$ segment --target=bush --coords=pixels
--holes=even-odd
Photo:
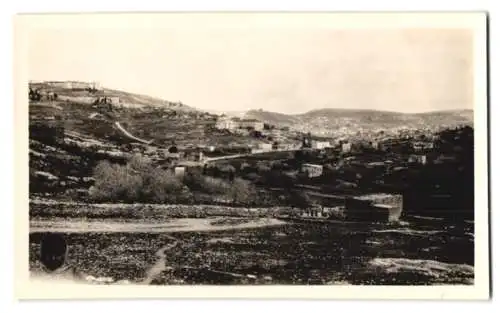
[[[251,183],[243,179],[237,178],[232,182],[230,188],[230,192],[231,198],[234,204],[245,205],[249,205],[254,204],[257,197],[257,193],[255,189]]]
[[[90,191],[90,195],[94,200],[117,201],[132,201],[138,199],[139,195],[139,191],[143,184],[140,175],[133,172],[130,167],[116,164],[112,164],[107,161],[100,161],[94,170],[94,175],[95,183],[93,187]]]
[[[311,206],[311,200],[307,194],[306,193],[293,190],[292,190],[286,195],[288,199],[286,199],[288,203],[292,208],[305,209]]]
[[[34,139],[46,144],[53,145],[58,143],[64,140],[64,136],[65,132],[64,126],[60,123],[49,123],[45,124],[41,123],[37,123],[29,125],[29,138]]]
[[[234,204],[241,205],[247,205],[256,204],[257,197],[257,193],[253,185],[248,181],[240,178],[236,178],[231,182],[218,178],[200,175],[199,173],[187,174],[183,182],[193,191],[196,191],[216,196],[224,196],[224,198],[229,198]]]
[[[189,191],[179,178],[178,178],[170,171],[154,168],[149,160],[138,156],[133,156],[126,165],[111,164],[107,161],[102,161],[95,167],[93,176],[96,182],[89,192],[92,199],[102,201],[147,202],[161,203],[168,202],[182,202],[188,200],[190,197]]]
[[[150,169],[143,173],[143,186],[141,192],[141,200],[146,201],[150,199],[156,202],[183,202],[181,201],[187,197],[183,197],[188,193],[187,187],[176,177],[170,172],[164,171],[160,172],[156,169]]]
[[[183,179],[177,178],[173,172],[154,167],[148,159],[140,156],[133,156],[125,165],[113,164],[107,161],[102,161],[95,167],[93,176],[95,180],[95,184],[90,190],[89,194],[92,199],[98,201],[107,201],[131,203],[135,202],[150,203],[191,203],[196,199],[202,199],[194,196],[193,191],[197,196],[208,195],[212,198],[219,196],[224,199],[229,200],[236,205],[246,206],[259,204],[259,198],[253,183],[240,178],[234,178],[231,182],[227,180],[203,175],[199,172],[188,172]]]
[[[211,194],[220,194],[218,195],[226,194],[230,188],[230,184],[227,182],[221,179],[210,177],[204,177],[203,180],[204,186],[203,191],[204,191]]]

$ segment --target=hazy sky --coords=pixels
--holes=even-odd
[[[261,29],[240,28],[236,29],[224,28],[215,29],[103,28],[66,28],[38,29],[30,39],[29,62],[29,77],[35,80],[70,80],[99,81],[103,86],[160,97],[172,101],[179,101],[201,109],[227,111],[239,111],[261,108],[265,110],[288,113],[304,112],[316,108],[356,108],[411,112],[473,108],[473,95],[472,32],[454,29],[358,30],[262,28]]]

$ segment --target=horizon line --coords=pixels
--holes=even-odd
[[[433,113],[445,112],[468,111],[474,111],[474,108],[441,109],[413,112],[408,112],[384,110],[360,108],[334,107],[321,107],[313,108],[307,111],[297,112],[290,112],[288,113],[276,111],[269,111],[262,108],[250,108],[246,110],[237,110],[233,111],[227,110],[205,109],[190,105],[185,103],[180,100],[175,101],[166,99],[160,96],[156,96],[142,93],[129,91],[115,87],[111,88],[101,85],[99,81],[93,80],[90,81],[73,79],[71,80],[44,80],[30,79],[28,83],[62,83],[66,82],[77,83],[90,83],[99,85],[102,90],[108,89],[126,93],[139,95],[156,99],[161,101],[170,102],[181,102],[186,106],[199,111],[218,114],[235,113],[247,113],[251,111],[258,111],[262,110],[264,112],[282,114],[291,116],[302,115],[315,111],[326,110],[362,111],[368,112],[370,111],[375,112],[407,115]]]

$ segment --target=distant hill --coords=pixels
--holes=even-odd
[[[136,94],[119,90],[107,89],[105,87],[103,95],[115,96],[120,97],[120,101],[126,105],[131,106],[145,106],[164,107],[172,109],[178,111],[186,111],[184,112],[199,111],[194,108],[180,102],[175,102],[140,94]]]
[[[473,110],[440,111],[412,114],[384,111],[368,110],[346,109],[319,109],[300,114],[290,115],[279,113],[260,110],[253,110],[249,111],[245,114],[245,118],[254,118],[280,127],[287,126],[295,130],[326,134],[337,132],[340,130],[347,131],[351,131],[382,130],[407,127],[408,128],[429,128],[433,129],[442,126],[448,127],[458,125],[466,124],[471,125],[473,122]]]
[[[30,117],[30,124],[45,123],[49,120],[61,121],[67,131],[73,131],[93,138],[110,142],[128,142],[120,128],[124,129],[134,136],[149,141],[154,140],[154,144],[167,145],[173,141],[180,142],[201,142],[209,140],[211,126],[215,124],[216,116],[202,112],[179,102],[173,102],[144,95],[105,88],[98,88],[94,91],[88,90],[93,86],[80,82],[38,82],[29,84],[30,88],[38,91],[43,95],[41,101],[30,101],[29,111]],[[119,98],[118,103],[113,102],[110,107],[105,104],[93,105],[94,101],[102,97]],[[47,93],[57,93],[57,98],[51,100],[47,98]]]
[[[383,111],[348,109],[323,109],[313,110],[306,113],[292,115],[261,110],[252,110],[245,112],[214,112],[210,114],[179,102],[175,102],[144,95],[106,88],[99,88],[91,93],[92,83],[78,82],[31,82],[30,87],[44,93],[56,92],[58,96],[56,101],[43,100],[32,104],[30,112],[42,115],[40,105],[55,106],[64,117],[67,126],[81,131],[94,132],[99,128],[93,124],[105,122],[96,120],[96,113],[105,113],[91,105],[99,97],[117,97],[119,102],[113,102],[113,110],[103,115],[112,115],[113,122],[118,121],[131,132],[135,135],[149,140],[148,136],[153,139],[176,140],[192,138],[205,139],[207,130],[214,127],[216,116],[222,114],[244,118],[253,118],[280,127],[286,126],[293,130],[303,132],[310,132],[319,136],[331,137],[338,134],[355,135],[362,132],[381,131],[389,131],[400,128],[427,129],[435,129],[441,127],[451,127],[466,124],[471,125],[473,121],[473,110],[444,111],[413,114],[407,114]],[[103,127],[103,132],[110,133],[108,120]]]

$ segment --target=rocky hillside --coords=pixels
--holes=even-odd
[[[434,129],[465,124],[472,125],[473,121],[473,110],[443,111],[413,114],[408,114],[393,112],[369,110],[341,109],[320,109],[307,112],[303,114],[291,115],[260,110],[252,110],[247,112],[245,118],[254,118],[280,127],[287,126],[294,130],[311,132],[325,135],[341,131],[354,131],[387,130],[406,127],[412,129]]]
[[[108,140],[119,144],[123,136],[115,126],[116,121],[129,132],[138,137],[146,139],[147,141],[154,140],[155,144],[168,145],[173,141],[182,142],[202,141],[210,132],[218,116],[204,112],[199,111],[180,102],[174,102],[138,94],[104,88],[92,89],[92,87],[86,88],[70,88],[63,82],[38,82],[29,84],[30,89],[42,95],[40,99],[32,99],[29,106],[30,124],[53,120],[59,121],[67,131],[73,131],[100,140]],[[110,103],[94,103],[106,98]]]
[[[38,90],[43,94],[50,92],[55,92],[58,96],[58,100],[65,102],[92,103],[96,98],[103,97],[114,97],[119,98],[119,103],[115,106],[130,108],[146,108],[151,107],[170,108],[179,111],[195,111],[197,110],[180,102],[174,102],[149,96],[118,90],[106,88],[100,88],[96,90],[92,90],[84,88],[68,88],[64,86],[64,82],[50,83],[52,82],[37,82],[29,84],[30,88]]]

